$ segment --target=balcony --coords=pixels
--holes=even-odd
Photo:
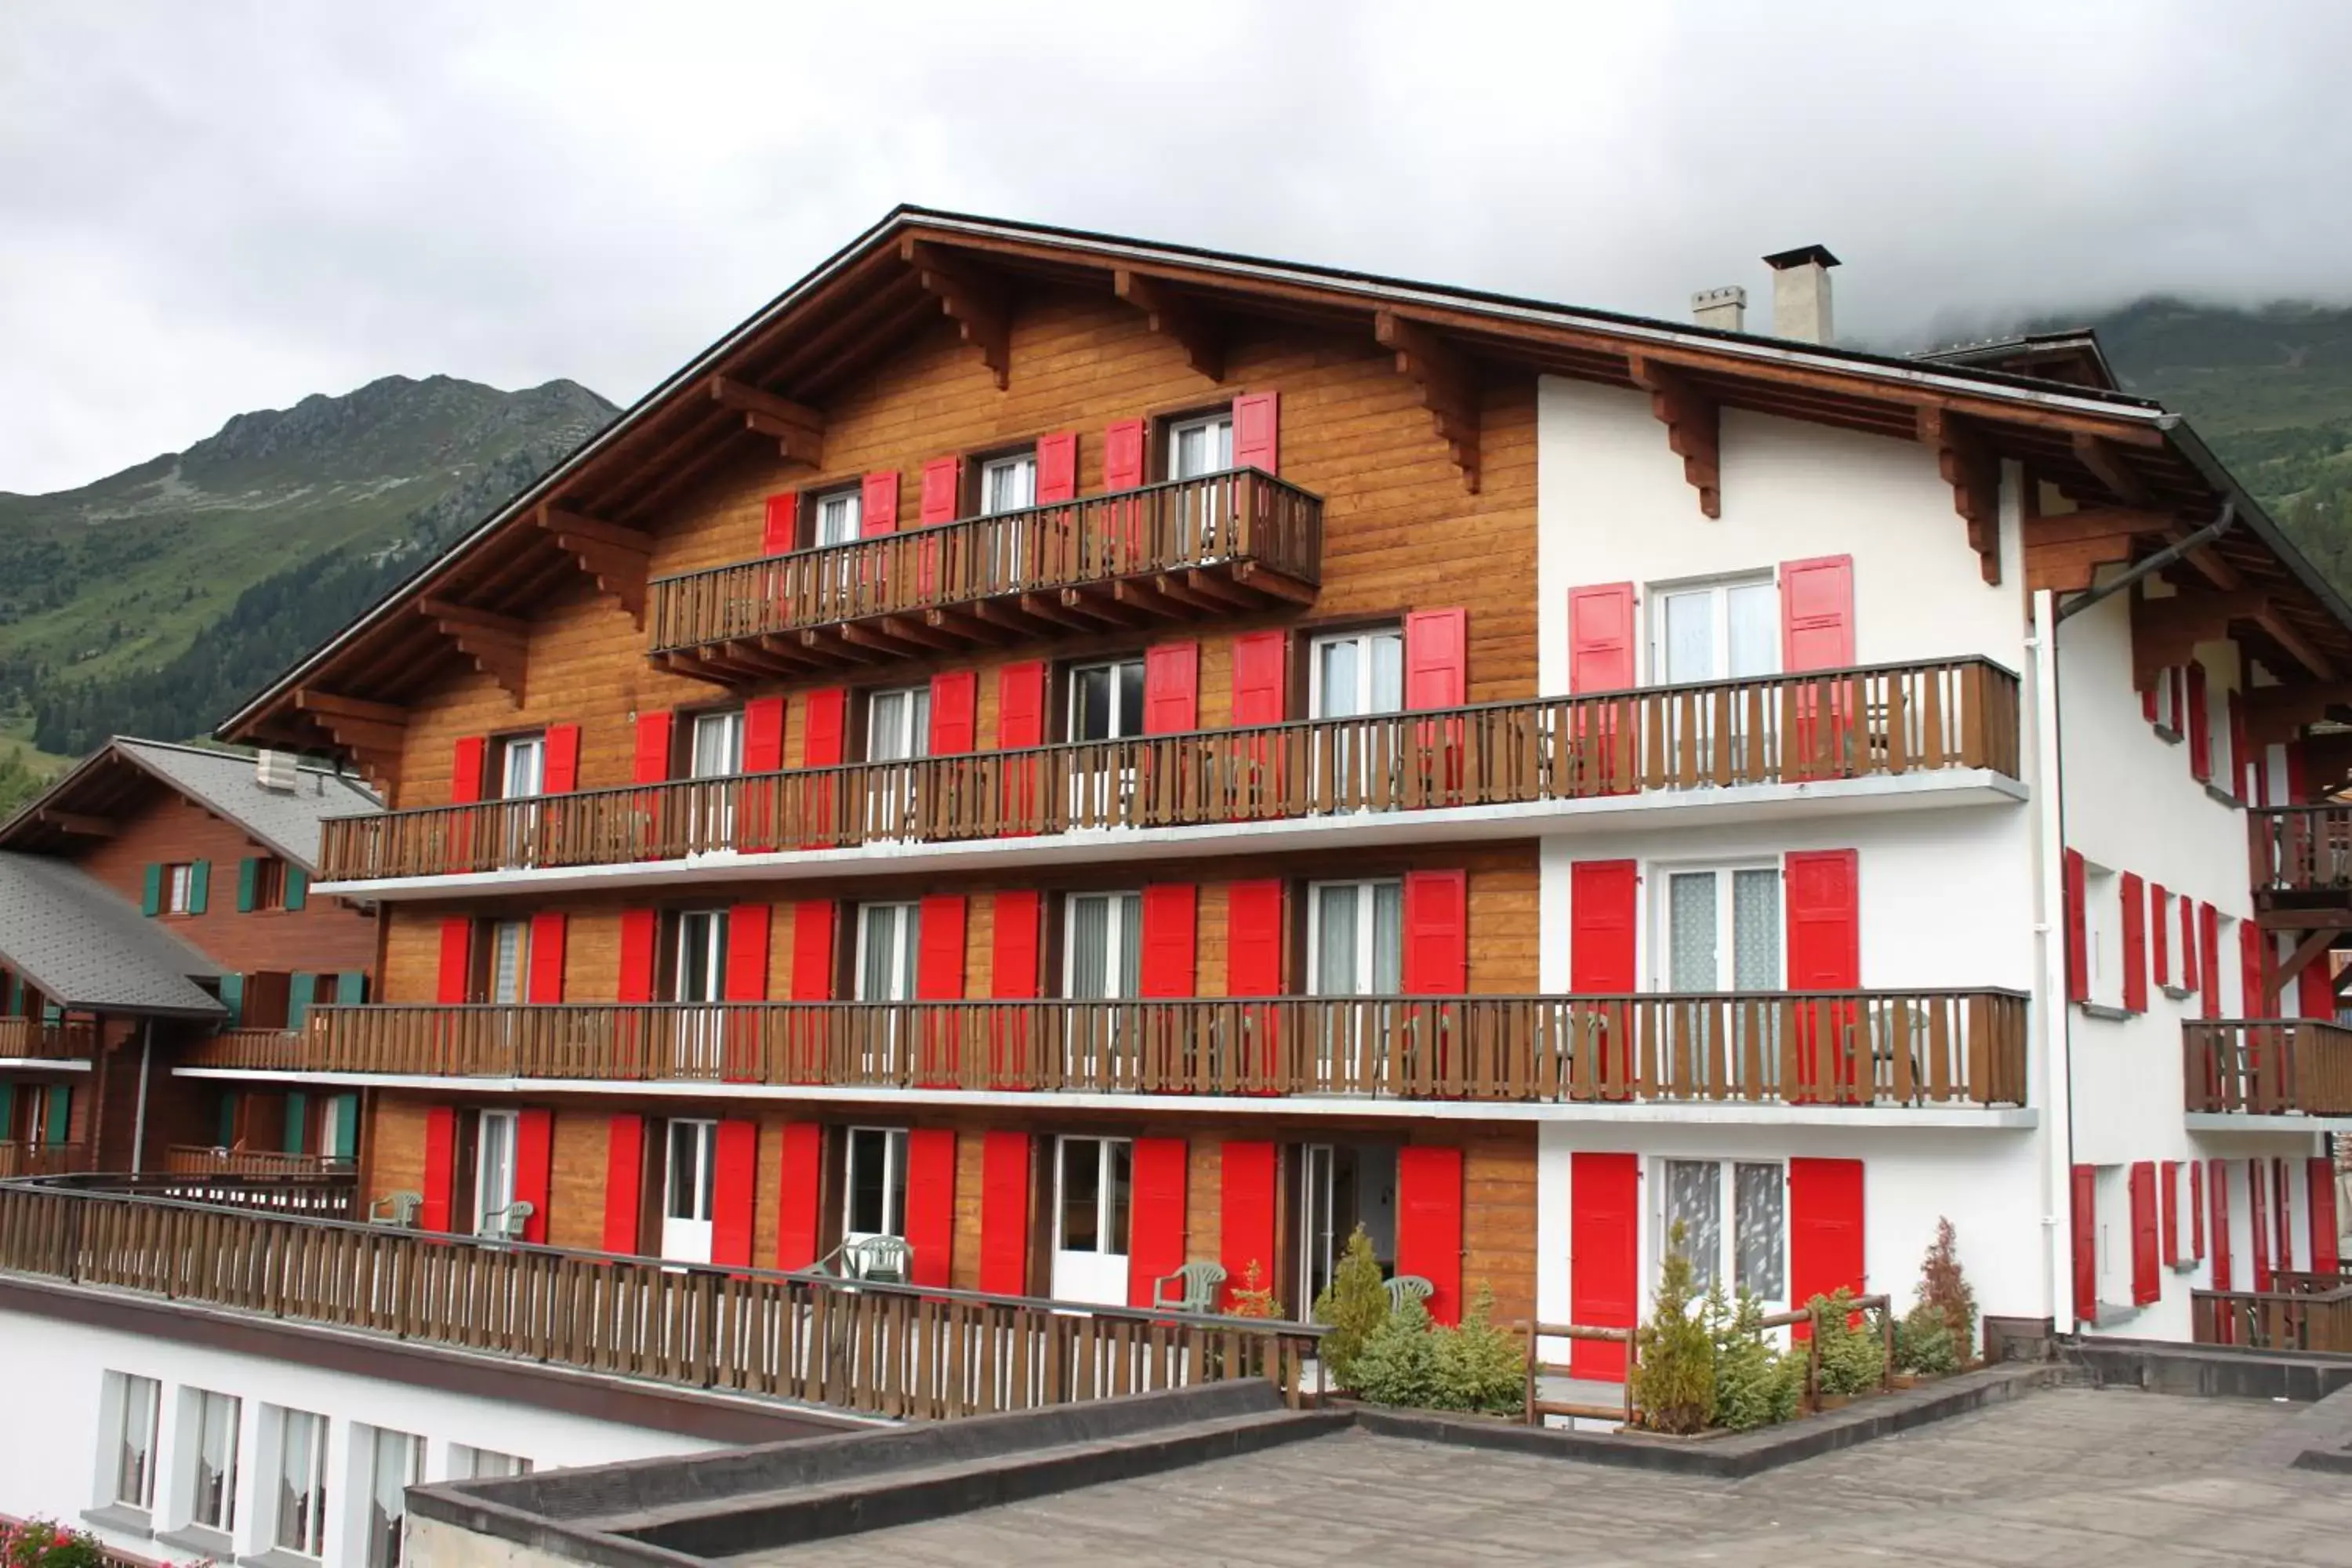
[[[97,1035],[95,1026],[85,1022],[48,1023],[25,1016],[0,1017],[0,1060],[79,1062],[90,1060],[95,1053]]]
[[[892,657],[1125,628],[1149,619],[1201,619],[1313,601],[1320,575],[1321,500],[1256,469],[1242,469],[1015,511],[894,532],[652,581],[649,586],[650,651],[693,672],[749,680]]]
[[[166,1148],[163,1173],[168,1176],[244,1176],[318,1178],[335,1173],[349,1173],[351,1163],[323,1154],[211,1146],[173,1144]]]
[[[42,1143],[0,1139],[0,1178],[56,1175],[82,1171],[88,1163],[86,1145],[79,1143]]]
[[[2352,805],[2337,804],[2249,809],[2252,885],[2259,905],[2265,910],[2352,909]]]
[[[2253,1117],[2300,1116],[2352,1118],[2352,1029],[2324,1021],[2291,1019],[2186,1020],[2183,1025],[2187,1109],[2190,1113]]]
[[[290,1052],[218,1036],[194,1049],[184,1068],[381,1076],[1101,1095],[1276,1096],[1544,1104],[1727,1104],[1887,1108],[2023,1106],[2027,1000],[2017,992],[1979,990],[1795,994],[1223,999],[1118,1001],[320,1006]]]
[[[2016,778],[2019,743],[2016,678],[1989,660],[1966,658],[1495,704],[635,786],[327,820],[320,885],[572,868],[630,866],[722,854],[755,855],[1146,829],[1220,827],[1317,819],[1355,832],[1403,813],[1483,811],[1494,834],[1539,832],[1542,811],[1607,809],[1668,796],[1718,802],[1760,788],[1926,781],[1970,772]]]
[[[2192,1338],[2196,1343],[2233,1345],[2272,1352],[2352,1353],[2352,1277],[2340,1272],[2312,1273],[2280,1270],[2273,1275],[2269,1290],[2192,1292]]]

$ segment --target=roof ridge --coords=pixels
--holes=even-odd
[[[136,746],[224,760],[249,763],[254,761],[259,748],[248,750],[205,746],[186,742],[174,742],[127,735],[116,734],[109,737],[109,743]],[[299,772],[359,784],[357,776],[335,768],[300,761],[298,754],[296,766]]]

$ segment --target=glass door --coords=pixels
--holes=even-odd
[[[1772,579],[1765,578],[1661,589],[1652,596],[1652,660],[1654,682],[1665,685],[1741,681],[1778,672],[1780,637],[1779,593]],[[1727,783],[1749,776],[1741,760],[1747,740],[1753,731],[1748,691],[1729,686],[1712,701],[1661,705],[1653,718],[1663,728],[1666,755],[1696,754],[1711,767],[1715,735],[1719,728],[1728,731],[1730,763]],[[1777,701],[1767,696],[1755,705],[1767,736],[1776,717]]]
[[[665,1199],[660,1253],[665,1259],[688,1263],[709,1263],[711,1258],[715,1171],[716,1121],[679,1120],[667,1122]]]
[[[868,700],[866,756],[869,764],[908,763],[927,756],[930,691],[926,685],[873,692]],[[907,836],[918,832],[919,770],[913,766],[868,766],[866,782],[866,827],[869,837],[881,838]]]
[[[903,1238],[905,1231],[906,1182],[908,1132],[902,1129],[852,1127],[845,1138],[844,1240],[851,1244],[884,1237]]]
[[[685,910],[676,917],[675,988],[674,1077],[713,1079],[719,1076],[724,1039],[723,996],[728,915],[725,910]]]
[[[1659,990],[1688,995],[1777,992],[1782,985],[1780,873],[1777,867],[1670,869],[1665,875],[1664,940],[1658,944],[1665,972],[1654,979]],[[1667,1029],[1667,1038],[1689,1041],[1689,1053],[1679,1058],[1675,1069],[1695,1080],[1678,1087],[1692,1093],[1709,1090],[1703,1075],[1715,1071],[1714,1048],[1718,1038],[1730,1044],[1720,1068],[1728,1085],[1745,1085],[1752,1074],[1764,1088],[1779,1083],[1780,1011],[1777,1005],[1728,1002],[1668,1004],[1688,1011]]]
[[[1390,799],[1402,782],[1404,729],[1399,724],[1378,725],[1365,721],[1401,712],[1403,707],[1403,643],[1401,629],[1389,627],[1315,638],[1309,647],[1309,715],[1315,719],[1360,721],[1331,725],[1329,749],[1317,744],[1313,757],[1317,785],[1328,787],[1331,799],[1342,808],[1364,809]]]
[[[1136,773],[1127,749],[1117,742],[1142,734],[1145,682],[1144,661],[1139,658],[1077,665],[1070,669],[1066,735],[1069,742],[1086,748],[1074,754],[1069,781],[1069,823],[1072,827],[1134,826],[1133,798]]]
[[[908,1004],[915,999],[919,942],[919,906],[913,903],[877,903],[859,906],[855,999],[862,1003]],[[862,1069],[869,1080],[898,1081],[906,1065],[902,1058],[902,1041],[911,1038],[901,1015],[903,1006],[860,1009],[857,1026]]]
[[[1307,1319],[1319,1295],[1328,1288],[1354,1229],[1362,1226],[1385,1278],[1394,1272],[1396,1152],[1394,1146],[1368,1147],[1311,1144],[1299,1148],[1299,1227],[1295,1294],[1297,1316]]]
[[[543,794],[544,770],[544,737],[533,735],[510,737],[501,742],[499,771],[499,798],[514,804],[504,809],[504,863],[512,868],[533,864],[543,807],[536,802]]]
[[[1034,454],[1026,453],[986,461],[982,467],[980,479],[981,510],[983,516],[1007,518],[996,527],[995,559],[999,566],[992,588],[1001,591],[1025,585],[1025,564],[1030,555],[1024,535],[1034,523],[1029,519],[1007,515],[1026,512],[1036,505],[1036,460]]]
[[[515,1199],[517,1116],[513,1111],[483,1111],[478,1116],[475,1184],[475,1235],[487,1237],[520,1237],[520,1226],[510,1225],[509,1210]]]
[[[1233,468],[1233,423],[1229,410],[1212,416],[1175,423],[1169,427],[1168,476],[1172,480],[1189,480],[1223,473]],[[1223,486],[1203,485],[1179,491],[1182,533],[1173,543],[1180,558],[1200,561],[1214,560],[1226,552],[1223,535],[1232,509]]]
[[[1132,892],[1067,894],[1066,900],[1064,995],[1075,1002],[1105,1002],[1134,997],[1139,990],[1140,894]],[[1071,1007],[1066,1037],[1064,1071],[1068,1083],[1106,1089],[1120,1085],[1132,1077],[1132,1065],[1122,1060],[1121,1045],[1132,1033],[1115,1007]]]
[[[1064,1136],[1056,1141],[1052,1294],[1059,1300],[1119,1306],[1129,1301],[1129,1256],[1131,1191],[1131,1143],[1129,1140]]]
[[[1309,888],[1308,973],[1312,995],[1328,997],[1392,998],[1402,991],[1402,883],[1386,881],[1314,883]],[[1322,1068],[1330,1090],[1365,1090],[1379,1087],[1388,1070],[1393,1008],[1382,999],[1358,1004],[1328,1005],[1319,1010],[1325,1021],[1320,1045]]]
[[[703,851],[734,847],[733,820],[736,787],[731,781],[743,771],[743,712],[739,709],[697,714],[693,720],[688,763],[689,779],[698,782],[692,786],[692,847]]]

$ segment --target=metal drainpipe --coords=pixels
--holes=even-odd
[[[152,1016],[142,1022],[141,1062],[134,1114],[133,1145],[131,1153],[131,1173],[135,1175],[142,1173],[144,1130],[146,1120],[149,1078],[153,1021]]]
[[[2045,1220],[2044,1262],[2050,1282],[2053,1334],[2074,1331],[2071,1234],[2072,1172],[2074,1138],[2072,1085],[2071,1016],[2066,993],[2062,925],[2065,918],[2063,880],[2064,805],[2060,752],[2063,733],[2056,652],[2056,595],[2044,589],[2033,595],[2033,628],[2029,642],[2035,679],[2035,726],[2043,834],[2038,878],[2040,989],[2050,1002],[2042,1010],[2042,1038],[2046,1063],[2064,1046],[2064,1072],[2046,1068],[2045,1099],[2063,1102],[2049,1104],[2057,1162],[2048,1172],[2051,1213]]]

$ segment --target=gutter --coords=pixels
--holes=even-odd
[[[2352,628],[2352,606],[2282,531],[2259,502],[2248,493],[2181,416],[2169,413],[2158,422],[2185,458],[2233,506],[2237,515],[2285,563],[2295,578],[2343,625]]]

